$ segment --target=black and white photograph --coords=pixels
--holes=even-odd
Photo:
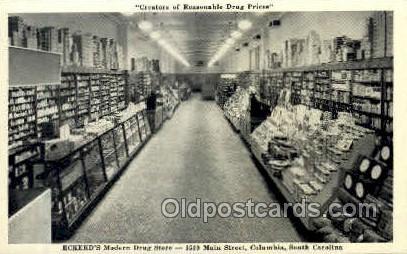
[[[398,13],[391,9],[358,10],[302,11],[275,11],[273,3],[173,3],[151,4],[134,1],[126,12],[112,11],[7,12],[5,32],[8,36],[8,77],[7,82],[8,150],[8,190],[7,244],[48,244],[59,246],[59,251],[123,251],[127,253],[172,251],[202,253],[206,251],[247,252],[277,252],[316,251],[342,253],[345,243],[394,243],[393,178],[402,168],[394,169],[393,123],[394,65],[394,21]]]

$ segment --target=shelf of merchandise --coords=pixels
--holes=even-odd
[[[60,159],[53,160],[37,159],[34,164],[43,168],[44,184],[52,189],[52,213],[53,235],[53,239],[64,239],[70,236],[80,222],[89,212],[122,172],[137,153],[148,140],[152,133],[147,133],[142,140],[140,136],[141,128],[138,126],[144,126],[144,129],[148,129],[148,123],[144,111],[140,111],[132,117],[108,130],[68,153]]]
[[[100,107],[103,100],[100,81],[100,74],[95,73],[90,76],[90,99],[91,97],[90,104],[90,120],[92,121],[97,120],[101,116],[100,111],[101,111]]]
[[[389,57],[387,58],[380,58],[361,61],[336,63],[331,63],[319,65],[269,70],[263,71],[262,75],[263,83],[270,87],[261,88],[264,90],[268,89],[268,93],[262,92],[265,97],[260,98],[260,101],[264,102],[271,106],[276,105],[276,101],[283,86],[290,87],[292,92],[291,101],[294,104],[301,104],[326,111],[332,112],[334,117],[339,112],[352,112],[358,119],[358,124],[376,131],[382,135],[388,135],[392,133],[392,116],[393,104],[392,100],[393,90],[393,58]]]
[[[85,124],[85,120],[90,116],[90,108],[91,104],[90,91],[90,77],[87,75],[76,75],[77,85],[76,95],[77,103],[77,124],[78,126],[82,126]]]
[[[36,86],[13,86],[9,87],[9,91],[8,124],[9,128],[8,141],[9,149],[19,148],[23,146],[25,140],[31,139],[36,137]]]
[[[58,108],[59,100],[58,92],[59,88],[59,84],[54,85],[40,85],[36,87],[36,104],[37,124],[37,128],[38,138],[42,138],[42,124],[45,123],[55,122],[59,121],[59,106]]]
[[[138,99],[142,97],[146,98],[151,92],[152,90],[153,80],[152,73],[146,71],[144,72],[139,72],[135,74],[136,83],[135,84],[133,92],[135,93],[135,96],[136,100],[140,100]]]
[[[66,75],[62,77],[61,84],[59,88],[60,120],[60,125],[68,124],[71,128],[75,126],[76,118],[77,107],[76,92],[76,79],[74,75]]]

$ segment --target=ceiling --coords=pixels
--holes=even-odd
[[[246,40],[245,36],[251,37],[255,30],[253,28],[270,20],[281,17],[281,13],[268,13],[261,15],[245,12],[240,12],[236,13],[230,12],[219,13],[211,12],[183,13],[154,13],[136,14],[126,17],[132,28],[137,29],[137,23],[142,20],[146,20],[152,23],[154,31],[159,31],[162,38],[166,40],[170,45],[174,46],[183,57],[194,67],[200,60],[205,66],[211,58],[224,43],[226,39],[230,37],[231,32],[238,29],[238,21],[245,19],[250,20],[253,24],[252,29],[244,33],[244,36],[236,42],[236,48]]]

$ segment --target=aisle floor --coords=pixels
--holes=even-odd
[[[189,100],[181,104],[172,119],[166,121],[160,131],[152,137],[97,206],[69,240],[70,242],[111,243],[169,243],[192,242],[251,242],[302,241],[302,238],[288,218],[211,218],[207,224],[198,218],[165,218],[161,213],[161,202],[167,198],[186,198],[188,202],[199,198],[203,201],[220,202],[245,202],[250,198],[255,202],[275,202],[276,198],[259,172],[251,158],[250,153],[237,134],[233,132],[218,106],[212,101],[201,100],[200,95],[196,94]]]

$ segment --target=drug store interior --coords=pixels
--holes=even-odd
[[[393,194],[393,13],[387,11],[363,12],[277,12],[117,13],[18,13],[9,15],[8,159],[9,185],[9,243],[86,242],[143,243],[212,242],[392,242]],[[332,202],[343,204],[375,203],[376,218],[355,217],[347,209],[339,209],[340,216],[300,217],[291,214],[282,218],[223,218],[216,216],[205,223],[199,218],[165,218],[160,205],[166,198],[223,202],[244,202],[251,199],[255,202],[277,203],[306,201],[320,204],[319,211],[324,215]]]

